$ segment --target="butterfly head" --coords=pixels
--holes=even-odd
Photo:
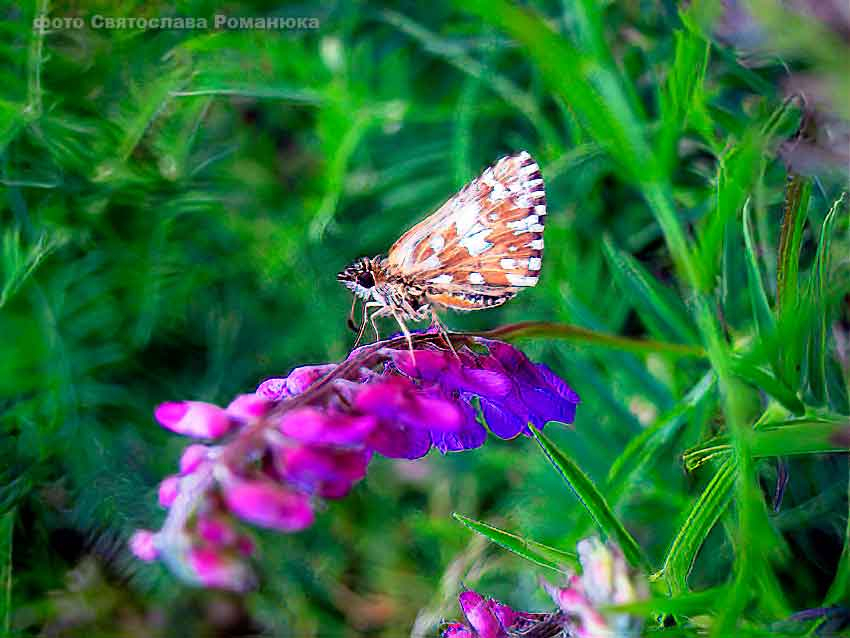
[[[342,284],[360,298],[367,300],[373,297],[373,291],[380,277],[380,258],[372,258],[364,257],[355,261],[338,273],[337,278]]]

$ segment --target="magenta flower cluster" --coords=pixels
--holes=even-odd
[[[446,348],[438,334],[414,334],[415,350],[409,351],[404,340],[393,339],[355,349],[343,363],[295,368],[287,377],[268,379],[253,394],[240,395],[225,408],[192,400],[158,405],[154,416],[162,426],[177,433],[211,441],[187,446],[181,458],[178,473],[163,480],[159,489],[159,503],[170,511],[160,532],[138,530],[129,541],[133,554],[146,561],[161,559],[185,580],[206,586],[245,590],[255,583],[248,559],[256,550],[244,524],[292,533],[312,526],[320,501],[343,498],[364,475],[375,452],[390,458],[415,459],[424,456],[434,446],[442,452],[467,450],[483,445],[489,430],[505,440],[530,432],[529,423],[542,428],[547,421],[572,422],[579,399],[575,392],[546,366],[532,363],[522,352],[505,343],[477,337],[453,335],[454,347]]]

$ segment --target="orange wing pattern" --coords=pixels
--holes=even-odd
[[[499,305],[514,296],[520,288],[535,286],[542,263],[544,222],[546,213],[545,191],[539,167],[529,154],[524,151],[516,155],[502,158],[466,186],[432,215],[409,230],[389,249],[388,264],[405,276],[412,277],[428,290],[428,298],[433,303],[460,310],[473,310]]]

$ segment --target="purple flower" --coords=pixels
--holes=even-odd
[[[372,415],[380,424],[370,436],[369,445],[386,457],[415,459],[425,455],[431,447],[432,440],[443,441],[445,437],[462,431],[467,417],[456,404],[441,396],[438,390],[429,387],[424,389],[404,377],[396,376],[365,385],[358,393],[355,400],[355,406],[360,412]]]
[[[225,409],[200,401],[161,403],[154,416],[166,428],[189,436],[218,439],[215,445],[189,445],[179,461],[180,474],[164,479],[158,492],[161,505],[169,509],[167,521],[159,533],[141,531],[131,539],[131,550],[145,561],[161,555],[190,583],[241,590],[256,582],[246,559],[254,553],[254,544],[244,529],[247,524],[293,534],[312,526],[319,501],[343,498],[363,479],[375,452],[389,458],[416,459],[426,455],[433,446],[443,453],[480,447],[488,436],[481,415],[496,435],[507,439],[527,431],[529,421],[542,427],[548,420],[572,421],[578,396],[546,366],[533,364],[520,352],[507,344],[458,334],[456,349],[441,348],[433,333],[414,334],[415,359],[403,337],[354,349],[343,363],[297,367],[285,377],[266,379],[253,394],[238,395]],[[495,638],[516,619],[511,609],[492,601],[476,604],[474,592],[463,597],[473,634]]]

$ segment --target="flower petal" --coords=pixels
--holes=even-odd
[[[224,497],[226,505],[234,515],[252,524],[285,532],[293,532],[302,530],[310,526],[314,520],[314,513],[307,495],[301,494],[270,482],[238,480],[224,489]]]
[[[361,444],[377,424],[377,419],[372,416],[351,416],[338,413],[329,413],[316,408],[306,407],[293,410],[285,414],[280,421],[279,428],[282,433],[296,440],[308,443],[339,445],[357,445]]]

